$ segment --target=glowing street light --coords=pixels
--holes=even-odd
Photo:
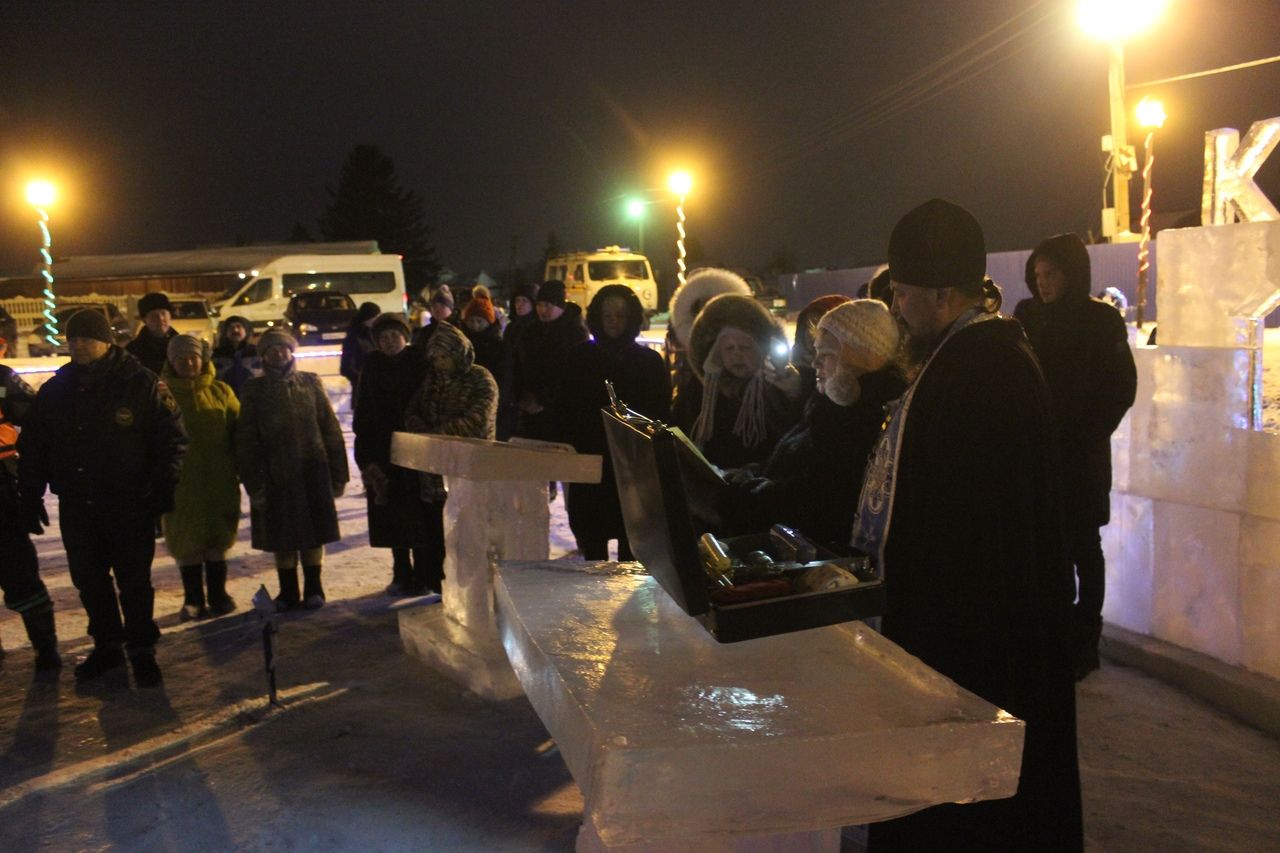
[[[1136,113],[1139,124],[1148,130],[1144,143],[1143,194],[1140,225],[1141,231],[1138,258],[1138,279],[1136,321],[1138,328],[1142,329],[1149,277],[1149,257],[1150,227],[1155,131],[1163,126],[1166,116],[1162,103],[1158,100],[1144,97],[1137,106]]]
[[[51,254],[51,235],[48,227],[49,217],[46,208],[50,207],[57,197],[56,188],[48,181],[36,180],[30,182],[26,188],[26,198],[38,214],[38,224],[42,235],[40,275],[46,280],[43,289],[44,305],[43,314],[45,321],[43,325],[46,341],[53,347],[57,347],[58,322],[54,312],[56,305],[56,298],[53,290],[54,280],[52,271],[53,261]]]
[[[1103,210],[1102,232],[1113,240],[1131,240],[1128,183],[1130,175],[1136,170],[1136,156],[1126,137],[1126,109],[1124,99],[1124,42],[1149,28],[1163,12],[1167,0],[1080,0],[1077,7],[1077,21],[1086,33],[1110,45],[1109,84],[1111,139],[1103,139],[1103,150],[1110,152],[1109,169],[1112,187],[1112,208]]]
[[[637,221],[638,231],[638,250],[642,255],[644,252],[644,226],[647,213],[648,203],[642,199],[638,198],[632,198],[627,200],[625,207],[626,216],[630,219]]]
[[[668,188],[678,197],[677,212],[677,227],[678,235],[677,244],[678,284],[683,285],[686,280],[686,250],[685,246],[686,232],[685,227],[686,217],[684,211],[685,200],[692,187],[692,175],[686,171],[676,171],[668,177]]]

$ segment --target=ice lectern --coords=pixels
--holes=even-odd
[[[602,457],[575,453],[570,446],[538,442],[508,442],[398,432],[393,436],[391,462],[406,468],[443,475],[448,493],[444,514],[446,555],[443,606],[409,607],[399,611],[400,634],[407,652],[456,678],[477,694],[494,699],[512,698],[523,694],[499,639],[494,616],[493,571],[498,560],[547,560],[549,556],[547,482],[600,482]]]

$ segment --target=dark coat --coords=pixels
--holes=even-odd
[[[871,849],[924,849],[946,844],[958,849],[1081,849],[1082,832],[1075,732],[1074,683],[1069,654],[1070,617],[1075,581],[1064,554],[1058,457],[1053,443],[1050,392],[1017,322],[995,318],[961,330],[944,343],[919,379],[905,422],[884,559],[887,605],[882,625],[884,635],[960,685],[1027,722],[1021,779],[1016,797],[972,805],[941,806],[871,827]]]
[[[159,376],[162,371],[167,360],[167,350],[169,341],[180,333],[171,327],[164,336],[158,337],[154,335],[144,326],[139,331],[136,337],[126,345],[125,349],[138,360],[145,367]]]
[[[565,372],[565,361],[571,348],[588,337],[580,306],[573,303],[567,303],[561,316],[554,321],[537,323],[520,337],[520,348],[515,354],[515,388],[517,400],[529,398],[544,406],[544,411],[536,415],[522,414],[518,435],[550,441],[554,434],[556,419],[555,410]]]
[[[132,355],[113,345],[101,359],[84,368],[72,362],[63,366],[40,388],[19,439],[19,471],[23,495],[41,497],[47,485],[62,501],[113,506],[158,517],[173,508],[174,492],[189,443],[177,403],[167,388]]]
[[[661,354],[635,341],[643,319],[643,308],[632,290],[619,284],[603,287],[589,307],[587,323],[595,339],[579,343],[567,354],[556,417],[555,440],[572,444],[579,453],[603,455],[602,478],[600,484],[572,483],[568,486],[568,513],[571,530],[580,540],[625,538],[625,527],[600,410],[610,407],[604,382],[612,381],[617,397],[633,410],[652,419],[666,422],[669,416],[670,380]],[[605,337],[600,321],[602,299],[614,295],[628,298],[628,326],[619,340]]]
[[[216,378],[230,386],[238,396],[244,383],[261,371],[261,365],[255,346],[246,340],[237,346],[224,336],[211,353],[211,360],[215,366]],[[247,329],[251,327],[248,320],[241,320]]]
[[[497,384],[499,393],[496,427],[497,440],[506,441],[514,431],[515,421],[507,415],[507,409],[513,408],[514,394],[510,350],[503,334],[497,323],[490,323],[484,330],[476,332],[465,326],[461,329],[473,345],[475,363],[489,371]]]
[[[386,475],[386,500],[379,503],[375,491],[366,483],[370,545],[379,548],[424,547],[435,542],[421,494],[417,472],[390,464],[392,433],[403,429],[406,409],[426,376],[428,368],[422,348],[410,346],[392,358],[376,350],[367,356],[355,398],[353,421],[355,462],[362,472],[374,464]]]
[[[736,468],[765,462],[782,436],[797,420],[801,407],[786,398],[785,394],[772,385],[766,385],[766,434],[764,440],[752,447],[747,447],[741,438],[733,433],[742,401],[742,396],[729,397],[722,394],[715,408],[712,434],[705,442],[701,450],[706,459],[722,469]],[[690,435],[701,410],[704,389],[702,383],[696,380],[688,384],[676,398],[672,406],[672,423]]]
[[[1134,402],[1136,391],[1136,369],[1122,316],[1112,305],[1090,296],[1089,257],[1078,237],[1069,234],[1047,239],[1032,253],[1027,263],[1027,282],[1035,300],[1018,312],[1052,393],[1063,469],[1065,511],[1069,522],[1097,528],[1108,523],[1112,474],[1110,437]],[[1047,257],[1067,273],[1068,291],[1049,305],[1042,302],[1034,277],[1035,261]]]
[[[497,423],[497,440],[506,440],[517,432],[520,414],[516,389],[516,361],[523,336],[539,322],[533,311],[523,316],[513,314],[502,331],[502,338],[505,350],[505,361],[502,375],[495,373],[494,377],[500,387],[500,399]]]
[[[236,437],[237,460],[241,480],[251,499],[252,547],[263,551],[284,552],[314,548],[340,539],[333,493],[348,482],[347,458],[341,428],[318,375],[295,370],[293,362],[282,376],[268,372],[247,382],[243,388]]]
[[[376,348],[370,327],[364,321],[357,321],[349,328],[343,341],[340,362],[340,374],[348,379],[354,392],[359,381],[363,365],[368,354]]]
[[[730,504],[723,516],[733,524],[729,533],[760,533],[776,522],[795,527],[813,541],[836,553],[848,553],[852,523],[857,510],[859,489],[870,453],[878,440],[885,417],[885,405],[900,396],[907,385],[897,369],[887,368],[860,377],[861,394],[852,406],[840,407],[815,389],[808,398],[801,421],[783,436],[755,479],[740,481],[738,487],[726,493]]]

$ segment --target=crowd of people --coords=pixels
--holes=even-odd
[[[367,501],[370,546],[391,550],[391,595],[439,591],[445,582],[442,478],[397,467],[391,460],[392,434],[400,430],[479,438],[553,440],[605,458],[600,484],[570,484],[565,499],[570,526],[583,559],[632,558],[600,411],[610,405],[606,382],[629,409],[679,428],[726,477],[723,533],[757,532],[778,521],[796,527],[833,552],[870,554],[886,580],[883,633],[931,667],[1028,723],[1018,795],[1008,800],[933,808],[871,827],[872,849],[928,849],[944,838],[960,849],[1082,846],[1073,682],[1096,669],[1105,573],[1098,529],[1109,520],[1110,436],[1135,398],[1136,374],[1121,315],[1091,294],[1089,256],[1079,236],[1045,239],[1026,261],[1030,298],[1002,316],[1000,290],[986,277],[983,229],[964,208],[936,198],[903,215],[889,237],[887,268],[868,285],[864,298],[824,295],[799,312],[793,343],[740,277],[722,268],[698,270],[673,294],[665,357],[637,340],[646,318],[634,291],[619,284],[599,289],[583,314],[558,280],[516,289],[505,312],[478,286],[459,312],[448,285],[430,293],[424,325],[362,305],[344,342],[342,367],[353,388],[354,456]],[[138,304],[144,330],[126,352],[115,345],[103,314],[82,310],[65,324],[71,358],[36,394],[12,371],[0,366],[0,455],[4,602],[23,616],[41,672],[60,668],[52,606],[29,538],[46,526],[45,489],[56,494],[70,573],[87,613],[94,649],[76,668],[77,680],[93,679],[129,660],[139,686],[160,684],[150,573],[157,521],[183,580],[185,620],[231,613],[226,558],[240,523],[240,489],[249,497],[252,547],[273,554],[279,577],[278,610],[321,607],[324,546],[341,538],[334,502],[350,480],[343,434],[319,376],[297,369],[294,338],[273,329],[252,344],[249,322],[229,316],[216,347],[169,329],[167,299],[154,293]]]

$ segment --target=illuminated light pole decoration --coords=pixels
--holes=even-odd
[[[1108,168],[1112,190],[1112,207],[1103,210],[1102,233],[1113,241],[1132,241],[1136,235],[1131,234],[1128,184],[1130,175],[1137,169],[1134,148],[1127,143],[1124,71],[1124,42],[1149,28],[1164,10],[1167,0],[1080,0],[1077,9],[1077,18],[1081,27],[1090,35],[1110,45],[1109,95],[1111,134],[1103,139],[1103,150],[1110,153]]]
[[[626,203],[625,210],[628,218],[636,221],[638,228],[638,252],[644,254],[644,230],[645,220],[647,213],[647,204],[644,200],[637,198],[631,198]]]
[[[685,245],[686,233],[685,226],[686,218],[684,210],[685,200],[692,186],[692,177],[687,171],[678,171],[671,174],[668,180],[668,187],[678,198],[677,211],[677,230],[678,234],[677,245],[678,284],[683,285],[686,280],[686,249]]]
[[[1151,232],[1150,228],[1155,131],[1163,126],[1166,116],[1162,103],[1158,100],[1143,98],[1136,107],[1138,123],[1148,131],[1144,142],[1143,189],[1140,226],[1141,230],[1138,257],[1138,274],[1136,324],[1140,330],[1143,325],[1149,277],[1149,245]]]
[[[56,191],[53,185],[45,181],[33,181],[26,187],[26,198],[35,209],[39,217],[38,223],[42,236],[42,244],[40,250],[42,261],[40,273],[44,280],[43,294],[44,300],[44,334],[47,342],[52,346],[57,347],[58,322],[54,313],[56,302],[52,269],[53,261],[51,254],[51,237],[48,225],[49,217],[46,210],[53,202],[56,196]]]

